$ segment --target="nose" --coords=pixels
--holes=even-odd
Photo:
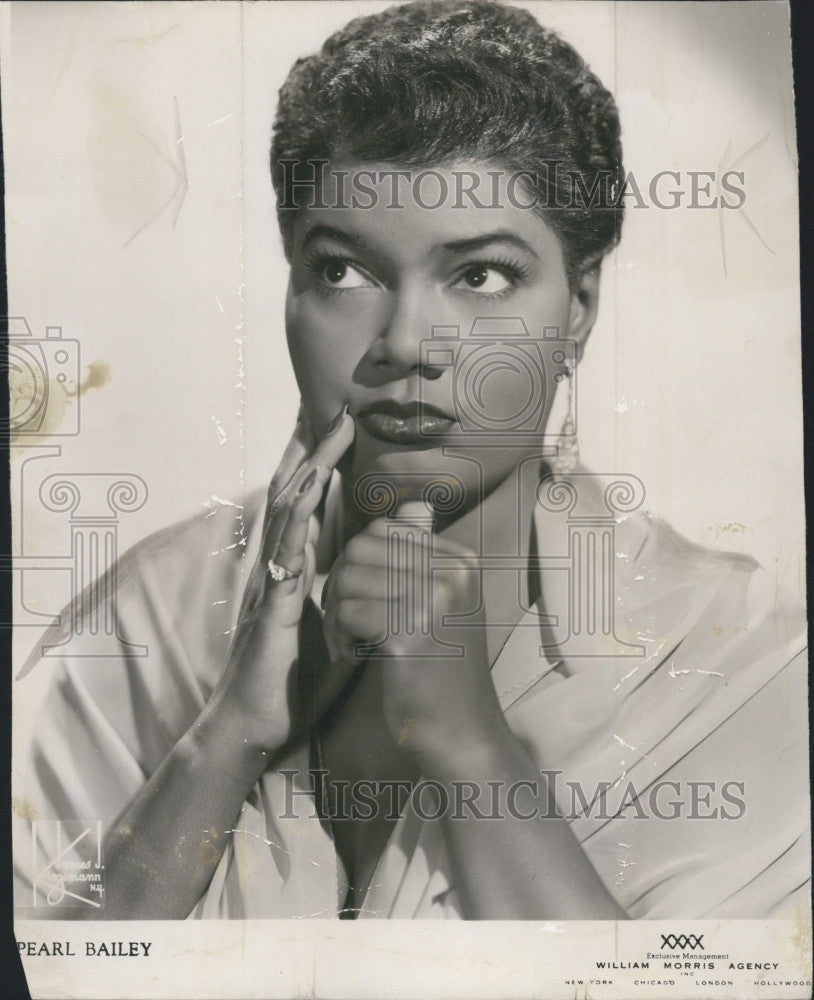
[[[427,292],[419,287],[401,289],[393,293],[390,308],[383,318],[380,334],[372,349],[374,363],[380,370],[389,372],[394,377],[402,377],[417,372],[429,378],[437,378],[442,373],[440,368],[422,364],[422,343],[430,338],[433,322],[439,322],[438,316],[433,320]]]

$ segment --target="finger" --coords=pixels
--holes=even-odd
[[[270,559],[294,574],[300,574],[305,567],[304,552],[310,531],[314,531],[310,521],[319,503],[326,484],[331,475],[331,469],[317,465],[301,482],[287,509],[284,523],[279,516],[270,525],[264,542],[262,558],[266,561]],[[296,580],[272,581],[285,591],[296,589]]]
[[[328,467],[317,465],[298,481],[298,490],[293,491],[285,511],[285,517],[278,517],[277,531],[269,532],[270,556],[276,558],[278,554],[288,555],[301,550],[309,536],[313,536],[315,530],[314,515],[333,471]]]
[[[355,434],[355,423],[349,413],[346,405],[334,419],[331,423],[326,433],[317,445],[311,458],[311,464],[319,464],[334,468],[351,444]]]
[[[360,644],[376,644],[383,641],[387,634],[387,607],[385,602],[366,599],[350,599],[337,602],[335,617],[335,634],[343,659],[348,662],[355,662],[363,657],[357,655],[356,646]]]
[[[352,598],[367,599],[373,600],[382,598],[392,586],[391,576],[386,567],[365,567],[346,564],[342,571],[336,575],[335,581],[329,589],[331,599],[343,600]]]
[[[432,556],[441,556],[458,557],[467,568],[474,568],[479,565],[477,555],[469,548],[448,538],[444,534],[433,532],[431,540],[424,536],[413,538],[413,544],[430,547]],[[426,504],[419,501],[407,501],[399,506],[394,516],[388,519],[379,519],[380,523],[369,526],[372,534],[378,535],[388,531],[387,524],[389,520],[390,526],[403,524],[407,526],[414,523],[426,528],[428,520],[432,515]],[[399,532],[400,539],[405,537]]]
[[[295,435],[307,450],[309,454],[313,451],[317,443],[317,438],[314,432],[306,412],[303,402],[300,402],[295,430]]]
[[[393,521],[388,517],[378,517],[368,523],[360,534],[360,536],[375,539],[383,539],[387,537],[389,533],[388,525]]]
[[[320,533],[320,524],[318,518],[313,514],[309,517],[308,524],[308,528],[307,539],[309,544],[316,550]]]
[[[279,515],[285,516],[285,510],[305,479],[314,467],[321,465],[333,468],[352,442],[354,434],[354,424],[345,407],[332,422],[326,434],[321,441],[317,442],[304,409],[301,405],[295,430],[269,488],[266,518],[267,522]]]
[[[316,550],[308,538],[304,548],[304,567],[302,577],[302,585],[305,593],[309,593],[313,584],[316,568]]]
[[[427,504],[422,501],[409,500],[404,502],[399,505],[393,518],[395,521],[416,522],[420,522],[424,524],[433,517],[433,511]]]
[[[267,524],[276,518],[287,519],[287,510],[313,469],[319,466],[332,470],[352,442],[356,427],[345,407],[333,420],[325,436],[316,446],[313,452],[297,469],[282,489],[272,499],[270,490],[270,504],[267,508]],[[270,530],[278,536],[281,529],[279,524]]]
[[[314,448],[314,437],[301,403],[294,431],[286,447],[279,465],[272,478],[268,492],[271,503],[283,491]]]
[[[352,598],[378,600],[388,597],[400,597],[407,586],[404,573],[393,567],[388,559],[386,546],[369,541],[365,543],[356,542],[355,550],[363,556],[357,563],[344,552],[335,563],[323,586],[320,603],[323,612],[336,600]]]
[[[328,608],[323,621],[323,635],[329,655],[331,664],[355,665],[356,659],[353,653],[354,647],[357,641],[347,630],[341,627],[338,621],[339,602],[333,602]]]
[[[338,646],[338,642],[334,637],[336,634],[334,629],[328,627],[327,616],[323,626],[323,635],[328,652],[330,663],[336,663],[341,662],[341,658]]]
[[[392,524],[398,524],[402,522],[406,525],[413,524],[420,524],[422,528],[432,527],[433,511],[422,501],[406,501],[398,505],[396,512],[392,515],[376,518],[368,523],[360,534],[364,536],[376,538],[386,538],[391,532]]]
[[[414,611],[431,617],[434,613],[430,608],[442,608],[451,604],[463,609],[476,608],[480,599],[480,561],[474,552],[463,545],[435,534],[412,535],[409,529],[410,522],[418,521],[426,511],[423,504],[408,502],[400,506],[396,523],[404,528],[395,532],[396,537],[389,547],[389,559],[393,581],[390,585],[391,592],[412,594],[416,604]],[[428,585],[425,590],[416,591],[415,573],[429,574]]]
[[[382,537],[373,536],[366,530],[353,537],[347,544],[340,558],[343,564],[349,564],[361,566],[382,567],[387,566],[387,545]]]
[[[419,523],[425,528],[431,525],[433,517],[432,509],[422,501],[411,500],[399,503],[394,514],[376,518],[368,523],[363,530],[363,534],[374,537],[386,537],[389,533],[391,524],[402,522],[406,524]]]
[[[387,617],[387,602],[383,600],[379,601],[364,599],[349,598],[338,601],[336,613],[336,621],[339,628],[356,637],[356,641],[375,641],[384,637]]]
[[[265,547],[274,561],[294,573],[300,572],[302,548],[307,537],[316,545],[320,527],[313,515],[324,494],[335,465],[351,445],[355,432],[355,426],[346,404],[331,422],[326,433],[307,460],[303,463],[275,502],[267,532]]]
[[[411,588],[415,574],[428,566],[432,553],[432,542],[426,534],[427,510],[420,502],[407,511],[408,518],[380,518],[370,524],[347,544],[337,576],[338,581],[347,579],[347,588],[358,586],[361,593],[371,597],[398,600]],[[420,508],[424,516],[424,531],[417,533],[411,529]],[[341,587],[336,596],[358,596]]]
[[[477,554],[467,547],[457,542],[451,540],[439,534],[433,536],[433,552],[436,557],[446,557],[457,558],[464,567],[469,568],[478,568],[480,564]]]

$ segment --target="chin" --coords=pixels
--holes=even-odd
[[[385,513],[381,506],[390,495],[394,507],[403,502],[417,500],[427,500],[454,516],[455,511],[462,512],[482,500],[482,468],[477,461],[445,454],[441,444],[422,448],[392,445],[386,442],[357,440],[346,469],[340,465],[340,470],[354,486],[357,500],[361,507],[377,514]]]
[[[350,463],[351,474],[359,477],[374,473],[380,473],[384,475],[397,475],[401,473],[413,475],[426,474],[429,479],[441,474],[449,468],[450,460],[443,452],[442,445],[434,442],[428,442],[417,445],[401,445],[369,440],[365,442],[359,441],[354,445]]]

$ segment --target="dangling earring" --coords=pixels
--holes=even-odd
[[[579,461],[579,446],[576,429],[574,406],[574,374],[575,368],[573,362],[566,360],[565,364],[567,383],[567,401],[566,414],[562,423],[558,440],[556,455],[549,460],[549,464],[553,472],[558,475],[567,475],[575,469]]]

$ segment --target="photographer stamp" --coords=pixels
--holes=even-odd
[[[35,907],[85,907],[101,908],[104,904],[104,867],[102,855],[102,825],[100,821],[88,824],[74,821],[52,821],[32,820],[31,825],[31,844],[33,875],[32,884],[32,902]]]

